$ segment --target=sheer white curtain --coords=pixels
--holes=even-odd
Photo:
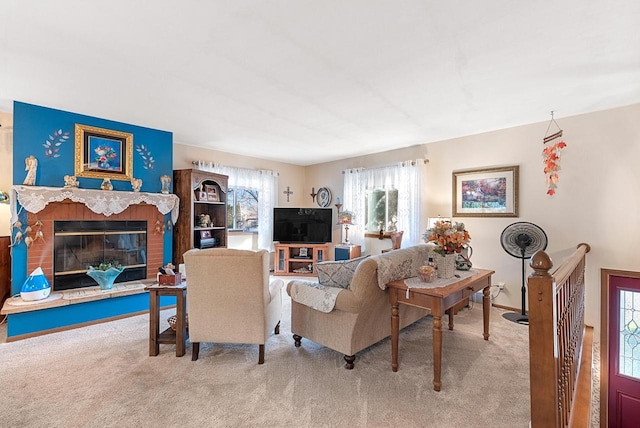
[[[349,228],[351,240],[356,244],[362,245],[364,251],[365,239],[365,228],[366,218],[365,197],[366,191],[378,189],[385,190],[398,190],[397,230],[403,230],[403,246],[417,245],[421,240],[420,220],[422,215],[421,204],[422,195],[424,191],[425,169],[426,160],[421,159],[414,161],[404,161],[394,165],[369,169],[353,169],[344,171],[344,202],[343,209],[352,210],[356,215],[356,225]]]
[[[361,245],[363,253],[366,249],[365,242],[365,225],[366,221],[365,216],[365,209],[364,186],[362,173],[365,169],[359,168],[344,171],[343,202],[342,210],[352,211],[354,214],[353,222],[356,224],[349,226],[349,234],[350,242],[357,245]]]
[[[225,175],[229,177],[228,184],[230,188],[239,188],[258,191],[258,248],[273,251],[273,209],[277,203],[278,173],[273,171],[265,170],[258,170],[225,166],[208,162],[197,161],[193,163],[198,169]]]

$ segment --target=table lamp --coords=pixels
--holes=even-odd
[[[344,243],[347,244],[349,243],[348,236],[349,225],[354,225],[353,220],[355,217],[355,213],[354,213],[350,211],[346,210],[341,212],[338,215],[338,225],[344,225],[345,227],[345,239]]]

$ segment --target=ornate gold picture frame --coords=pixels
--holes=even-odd
[[[133,134],[84,125],[75,124],[75,176],[82,177],[130,181],[133,177]]]
[[[513,166],[457,171],[453,171],[453,217],[518,217],[518,206],[519,166]]]

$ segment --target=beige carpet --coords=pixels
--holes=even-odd
[[[305,340],[301,348],[294,347],[289,324],[290,302],[286,297],[281,333],[267,340],[265,365],[257,365],[258,346],[252,345],[202,344],[198,362],[190,361],[191,344],[187,343],[187,355],[177,359],[174,346],[162,344],[160,356],[148,357],[148,316],[144,315],[11,343],[0,344],[0,374],[2,394],[0,401],[0,426],[13,427],[383,427],[527,427],[529,420],[528,328],[505,320],[500,309],[492,309],[490,341],[482,340],[482,311],[480,305],[461,311],[456,318],[456,330],[444,332],[442,392],[432,390],[431,317],[424,319],[402,331],[400,339],[400,370],[395,374],[390,369],[390,339],[385,340],[358,354],[354,370],[345,371],[341,354]],[[163,320],[175,312],[170,310],[163,313]]]

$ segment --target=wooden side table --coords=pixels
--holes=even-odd
[[[408,291],[404,280],[399,280],[388,283],[389,299],[391,306],[391,321],[392,371],[398,371],[399,313],[401,304],[428,309],[430,309],[433,317],[433,335],[432,339],[434,372],[433,383],[435,392],[441,390],[442,338],[442,316],[447,312],[449,330],[453,330],[454,326],[453,320],[454,314],[453,309],[459,302],[463,301],[479,290],[483,290],[483,336],[485,340],[489,339],[490,295],[491,277],[494,271],[482,269],[474,269],[475,273],[471,276],[450,282],[445,285],[432,288],[412,288]]]
[[[164,285],[152,285],[144,288],[149,291],[150,299],[150,321],[149,356],[157,356],[159,353],[159,344],[176,344],[176,356],[180,357],[185,354],[186,340],[188,337],[186,322],[186,308],[187,286],[187,282],[183,282],[179,285],[174,286]],[[176,332],[169,328],[160,333],[160,296],[176,296]]]

